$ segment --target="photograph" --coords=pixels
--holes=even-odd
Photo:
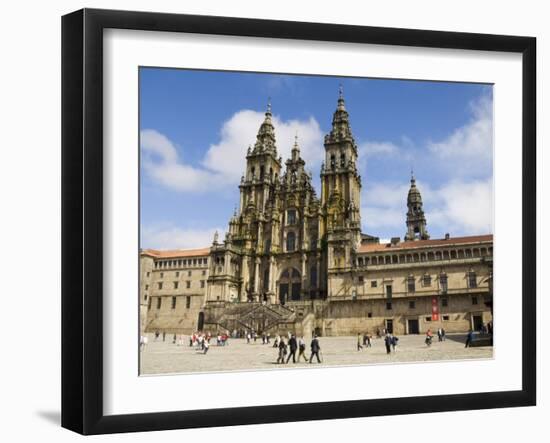
[[[469,360],[493,359],[493,246],[494,205],[493,84],[381,78],[206,70],[139,66],[139,256],[139,294],[135,294],[140,319],[135,338],[139,341],[139,372],[140,376],[219,372],[306,369],[312,368],[463,360],[466,372]]]

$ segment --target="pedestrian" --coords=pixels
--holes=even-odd
[[[445,332],[444,328],[441,328],[442,334],[442,341],[445,341],[446,336],[446,332]]]
[[[367,333],[365,333],[364,332],[363,337],[362,345],[365,346],[367,345]]]
[[[426,335],[425,342],[428,347],[431,346],[433,337],[433,333],[432,333],[431,329],[428,329],[427,333],[426,331]]]
[[[393,352],[396,352],[396,348],[398,343],[399,338],[394,335],[392,337],[392,344]]]
[[[247,340],[247,344],[249,344],[251,339],[251,335],[250,332],[247,332],[246,337]]]
[[[391,334],[387,333],[384,340],[387,353],[388,354],[392,353],[391,352],[392,339]]]
[[[177,337],[175,333],[174,332],[173,339],[173,344],[176,344],[176,341]]]
[[[140,338],[140,347],[142,351],[145,350],[148,340],[147,336],[146,335],[142,335]]]
[[[473,339],[474,334],[472,329],[470,329],[467,336],[465,344],[465,348],[466,348],[470,347]]]
[[[266,344],[269,344],[270,342],[270,333],[267,333],[266,338]]]
[[[292,334],[290,339],[289,340],[288,344],[289,350],[289,354],[286,363],[290,362],[289,361],[292,356],[293,363],[296,363],[296,352],[298,347],[296,338],[294,334]]]
[[[318,363],[321,363],[320,356],[319,358],[319,353],[321,348],[318,340],[316,335],[314,335],[310,346],[311,348],[311,353],[309,361],[309,363],[312,363],[313,357],[316,356]]]
[[[362,334],[358,333],[357,338],[357,351],[359,351],[363,349],[363,346],[361,344],[361,335]]]
[[[367,342],[366,346],[370,348],[371,346],[372,348],[372,336],[369,334],[367,334]]]
[[[442,332],[442,328],[438,328],[437,332],[438,338],[438,342],[442,342],[443,340]]]
[[[280,337],[277,335],[274,340],[273,346],[271,347],[275,348],[278,348]]]
[[[299,352],[298,358],[298,362],[300,362],[300,358],[303,356],[304,359],[307,364],[308,360],[305,354],[306,346],[305,341],[303,336],[301,336],[298,342]]]
[[[377,333],[376,331],[377,338],[381,338],[381,333],[380,328],[377,328]]]
[[[210,346],[208,340],[204,340],[204,354],[208,353],[209,347]]]
[[[285,363],[285,356],[287,352],[286,345],[282,337],[279,341],[278,348],[279,352],[278,355],[277,364],[281,364]]]
[[[166,334],[165,330],[164,332],[163,330],[162,336],[163,342],[165,342]]]
[[[157,329],[155,332],[155,340],[156,342],[159,337],[160,333]]]

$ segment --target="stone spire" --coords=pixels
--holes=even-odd
[[[261,152],[271,152],[276,157],[277,153],[276,146],[275,132],[272,120],[272,112],[271,101],[269,98],[268,102],[264,120],[259,129],[256,142],[254,146],[253,153],[257,154]]]
[[[411,183],[407,198],[407,205],[408,209],[406,222],[407,228],[407,232],[405,236],[405,240],[425,240],[430,238],[426,226],[427,224],[423,209],[423,204],[420,192],[416,185],[416,182],[413,171],[411,169],[411,178],[410,183]]]
[[[340,83],[339,91],[339,95],[337,104],[337,108],[333,115],[332,124],[332,129],[329,135],[327,135],[325,142],[333,143],[345,140],[349,140],[355,145],[351,131],[351,127],[349,121],[349,115],[346,109],[343,93],[343,87]]]

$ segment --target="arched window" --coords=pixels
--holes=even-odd
[[[294,232],[291,231],[287,233],[287,243],[286,241],[287,248],[287,252],[293,252],[295,249],[296,237]]]
[[[331,154],[331,161],[330,166],[331,164],[331,169],[335,169],[335,167],[336,159],[334,153],[332,156]]]
[[[260,180],[263,180],[264,179],[264,175],[265,171],[264,165],[261,165],[260,168]]]

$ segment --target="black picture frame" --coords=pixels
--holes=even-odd
[[[82,434],[96,434],[313,420],[526,406],[536,405],[536,38],[526,37],[387,28],[158,13],[83,9],[62,17],[62,426]],[[513,391],[299,404],[293,404],[105,416],[103,410],[103,302],[102,297],[103,275],[103,146],[103,31],[108,28],[322,41],[345,42],[432,48],[446,48],[517,53],[522,54],[522,179],[523,183],[522,230],[522,390]]]

